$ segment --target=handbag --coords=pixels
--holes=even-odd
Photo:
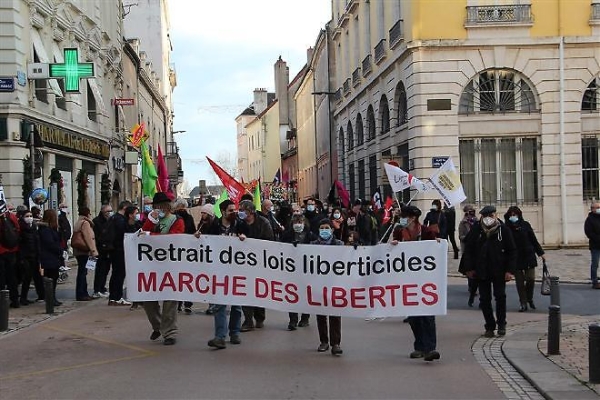
[[[86,242],[84,238],[83,233],[81,230],[74,232],[71,239],[71,246],[75,249],[81,251],[88,252],[90,249]]]
[[[547,296],[551,294],[550,285],[550,276],[549,271],[547,265],[545,261],[543,261],[542,277],[541,286],[541,295]]]

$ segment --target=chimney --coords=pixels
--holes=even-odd
[[[313,47],[309,47],[307,50],[307,64],[311,64],[310,63],[313,57],[314,53],[314,49]]]
[[[254,111],[257,116],[259,114],[267,108],[267,90],[264,88],[256,88],[254,91],[254,102],[253,100]]]

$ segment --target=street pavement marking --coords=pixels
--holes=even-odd
[[[142,353],[137,355],[104,360],[70,366],[53,368],[37,371],[16,374],[5,376],[0,376],[0,381],[11,379],[15,379],[66,371],[81,368],[91,367],[113,363],[132,360],[154,356],[159,353],[134,346],[110,340],[103,339],[56,327],[47,325],[42,328],[83,338],[110,345],[124,348]]]

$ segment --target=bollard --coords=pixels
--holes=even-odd
[[[550,276],[550,305],[555,305],[560,306],[560,294],[559,281],[559,277],[555,276]]]
[[[552,305],[549,308],[548,330],[548,334],[547,355],[560,355],[560,306]]]
[[[45,297],[45,301],[46,313],[49,314],[53,314],[54,312],[54,305],[55,301],[54,292],[54,287],[53,280],[49,278],[45,277],[43,279],[44,283]]]
[[[600,324],[590,324],[589,327],[589,383],[595,384],[600,383]]]
[[[8,331],[9,306],[9,290],[1,290],[0,293],[0,331]]]

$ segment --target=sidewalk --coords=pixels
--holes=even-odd
[[[510,328],[505,338],[493,339],[500,342],[503,355],[521,374],[547,398],[562,399],[573,398],[584,399],[600,397],[600,385],[587,384],[589,374],[588,357],[588,326],[600,318],[563,315],[563,328],[560,345],[561,354],[556,356],[547,356],[546,351],[547,344],[546,340],[547,322],[546,317],[538,322],[528,322]],[[74,291],[76,268],[72,268],[67,283],[58,286],[59,298],[65,304],[55,308],[55,315],[46,315],[44,302],[16,309],[10,309],[9,328],[8,332],[0,332],[0,340],[3,335],[12,334],[33,324],[58,317],[76,309],[85,307],[92,303],[105,302],[107,299],[99,299],[92,302],[74,302]],[[546,256],[551,275],[559,276],[561,283],[574,283],[591,285],[589,277],[589,249],[561,249],[547,251]],[[448,276],[454,278],[462,276],[457,272],[458,260],[452,259],[452,253],[449,253],[448,268]],[[89,286],[93,281],[93,274],[88,273]],[[541,268],[537,268],[538,281],[541,277]]]

